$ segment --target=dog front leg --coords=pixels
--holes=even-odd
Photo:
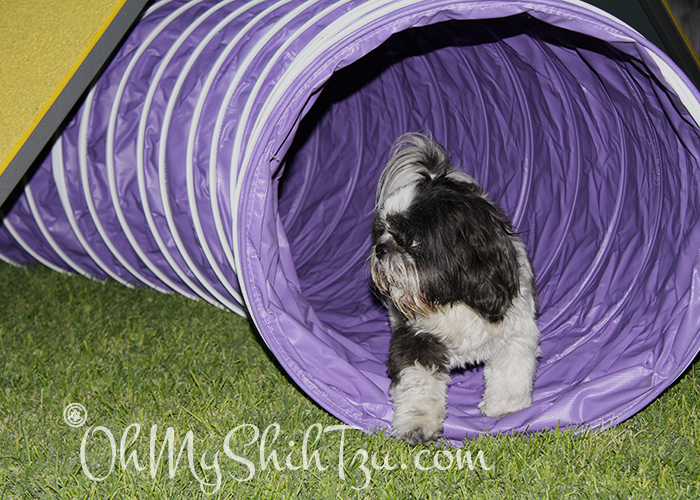
[[[392,424],[392,437],[403,440],[411,445],[424,444],[437,439],[443,433],[443,423],[447,415],[446,406],[446,399],[447,387],[450,380],[449,375],[437,367],[424,367],[417,362],[412,366],[407,367],[401,370],[397,383],[392,383],[390,393],[393,403],[394,414]]]
[[[443,422],[447,415],[446,406],[446,394],[449,381],[447,348],[436,336],[427,333],[418,332],[397,314],[394,318],[389,354],[388,374],[392,381],[389,392],[393,403],[394,415],[392,423],[392,436],[413,445],[422,444],[435,440],[443,433]]]
[[[537,345],[529,346],[525,343],[511,342],[504,350],[496,354],[484,364],[484,375],[485,391],[479,408],[484,416],[499,418],[515,412],[532,405],[532,394],[539,349]]]

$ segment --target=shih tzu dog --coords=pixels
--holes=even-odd
[[[371,274],[373,283],[386,298],[392,332],[389,354],[388,373],[391,380],[390,393],[394,410],[392,436],[413,445],[431,442],[442,434],[446,410],[446,395],[452,369],[483,363],[485,389],[479,408],[484,416],[501,417],[530,406],[539,348],[540,333],[536,321],[538,302],[531,265],[524,246],[501,208],[489,200],[485,191],[468,175],[452,167],[445,149],[430,138],[419,134],[407,134],[398,140],[379,181],[372,232]]]

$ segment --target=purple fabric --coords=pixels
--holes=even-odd
[[[386,358],[389,335],[387,317],[369,285],[367,262],[375,187],[393,141],[404,132],[426,130],[447,147],[456,163],[477,179],[506,210],[523,236],[533,261],[541,302],[542,357],[538,368],[533,407],[498,420],[482,417],[477,408],[484,386],[480,368],[455,373],[448,393],[449,413],[444,434],[455,442],[482,432],[514,432],[583,424],[594,427],[619,423],[644,407],[680,375],[700,350],[698,289],[700,129],[690,113],[699,110],[698,95],[669,60],[634,31],[598,11],[560,1],[525,2],[324,0],[319,2],[172,1],[155,4],[127,40],[29,184],[30,188],[8,211],[0,231],[0,252],[11,261],[40,260],[54,267],[177,291],[243,313],[243,304],[275,357],[300,387],[327,410],[345,422],[371,430],[391,425]],[[677,81],[670,85],[657,60],[674,70]],[[40,201],[32,210],[28,196]]]

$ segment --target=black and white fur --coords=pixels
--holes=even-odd
[[[531,405],[540,334],[536,321],[538,302],[531,265],[524,246],[501,208],[488,200],[486,192],[468,175],[453,168],[443,147],[423,134],[407,134],[398,140],[379,181],[372,232],[371,277],[379,291],[386,296],[392,333],[389,353],[388,374],[391,379],[390,393],[394,409],[392,436],[414,445],[436,440],[442,433],[446,410],[446,395],[452,369],[484,363],[485,390],[479,408],[484,416],[501,417]]]

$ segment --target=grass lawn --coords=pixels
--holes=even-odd
[[[247,320],[204,303],[147,289],[131,290],[111,282],[103,284],[80,277],[60,275],[42,267],[23,269],[0,265],[0,498],[188,499],[193,498],[372,498],[402,499],[419,498],[700,498],[700,368],[697,363],[652,405],[627,422],[601,433],[544,432],[530,437],[483,437],[467,443],[462,450],[433,447],[413,448],[382,436],[335,428],[341,424],[301,393],[277,365]],[[80,403],[87,410],[87,422],[80,427],[81,408],[63,415],[69,403]]]

